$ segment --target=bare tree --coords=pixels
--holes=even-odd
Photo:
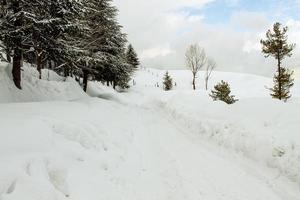
[[[193,75],[193,89],[196,90],[196,80],[198,72],[205,66],[207,60],[206,58],[206,54],[203,48],[202,48],[197,44],[192,44],[194,45],[190,45],[186,52],[185,56],[186,58],[186,64],[187,66],[191,71]]]
[[[213,71],[216,67],[216,63],[213,59],[209,58],[210,59],[207,59],[206,69],[205,78],[205,87],[207,91],[208,89],[208,83],[210,78]]]

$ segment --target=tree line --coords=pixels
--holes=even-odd
[[[122,32],[122,27],[117,20],[118,9],[112,5],[112,0],[6,0],[2,0],[0,11],[0,35],[2,54],[1,53],[2,60],[12,63],[12,72],[13,80],[17,88],[22,89],[21,78],[22,67],[24,62],[32,64],[36,67],[39,73],[39,78],[42,78],[42,69],[47,68],[53,70],[61,75],[74,77],[82,84],[85,92],[87,89],[88,80],[94,80],[103,82],[114,87],[129,88],[128,83],[132,75],[139,65],[138,57],[134,50],[132,45],[127,45],[128,42],[126,34]]]

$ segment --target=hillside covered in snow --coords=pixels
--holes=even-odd
[[[185,70],[169,71],[176,85],[173,91],[165,92],[162,88],[162,78],[165,71],[153,69],[139,69],[134,78],[135,85],[128,90],[120,93],[98,82],[89,82],[88,95],[84,93],[76,81],[71,78],[64,79],[51,71],[45,71],[43,79],[39,80],[35,69],[25,65],[23,73],[23,91],[15,89],[9,73],[9,66],[1,65],[0,82],[0,200],[61,200],[65,199],[76,200],[120,200],[164,200],[168,199],[243,200],[300,200],[300,120],[299,116],[300,98],[300,85],[297,81],[293,91],[293,98],[286,103],[272,100],[266,87],[270,87],[271,79],[254,75],[219,72],[214,72],[210,84],[210,89],[216,83],[223,79],[231,83],[232,93],[240,100],[232,106],[221,102],[213,102],[204,89],[203,74],[199,74],[197,81],[198,90],[192,92],[190,72]]]

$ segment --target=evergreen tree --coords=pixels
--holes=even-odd
[[[121,28],[116,18],[118,11],[116,7],[112,5],[111,0],[104,0],[100,1],[96,0],[83,0],[83,4],[85,8],[84,19],[83,21],[86,27],[87,32],[85,36],[84,43],[82,44],[86,55],[80,59],[84,60],[85,66],[84,71],[95,77],[99,81],[113,82],[114,88],[119,84],[124,83],[125,79],[127,79],[128,69],[124,57],[126,39],[126,35],[122,33]]]
[[[13,77],[16,86],[21,89],[21,67],[24,59],[27,62],[36,65],[41,77],[41,69],[47,65],[52,69],[59,73],[69,76],[75,75],[77,80],[83,79],[83,87],[86,91],[88,80],[96,80],[109,83],[113,83],[115,89],[117,85],[122,88],[128,88],[131,77],[134,71],[132,64],[127,63],[125,48],[127,42],[126,35],[122,32],[122,28],[117,21],[118,9],[112,5],[112,0],[33,0],[29,1],[25,0],[6,0],[1,2],[0,23],[0,36],[2,49],[7,55],[7,61],[10,62],[10,57],[13,56]]]
[[[47,54],[47,61],[50,66],[48,67],[52,68],[57,72],[61,73],[65,76],[72,76],[76,71],[79,76],[78,71],[80,67],[77,66],[76,63],[80,56],[82,51],[77,45],[82,39],[83,32],[80,23],[77,22],[81,19],[83,7],[75,0],[48,0],[48,18],[49,24],[48,29],[44,32],[48,33],[47,38],[47,42],[45,46],[45,50]],[[54,69],[52,66],[54,63]]]
[[[214,90],[212,90],[210,95],[213,99],[215,101],[219,100],[224,102],[228,104],[232,104],[239,100],[235,99],[235,96],[233,95],[229,95],[231,94],[231,90],[229,84],[226,82],[222,80],[221,82],[214,86]]]
[[[167,71],[164,76],[163,81],[163,83],[164,87],[163,87],[165,91],[167,91],[172,90],[173,86],[173,81],[171,77],[168,72],[169,71]]]
[[[2,6],[5,10],[1,16],[0,30],[0,34],[1,40],[5,48],[7,55],[8,59],[13,51],[13,65],[12,74],[14,83],[17,88],[21,89],[21,71],[23,60],[23,41],[28,35],[29,30],[30,32],[30,27],[27,26],[28,21],[36,20],[31,9],[33,8],[36,1],[29,2],[25,0],[9,0],[1,2]]]
[[[126,55],[126,59],[127,63],[131,65],[133,69],[137,69],[140,64],[140,62],[136,52],[135,51],[132,45],[130,43],[127,48]]]
[[[274,79],[274,86],[271,90],[271,96],[280,100],[287,100],[292,95],[289,95],[289,90],[293,85],[293,80],[291,77],[291,72],[285,69],[281,66],[282,62],[285,57],[292,57],[292,52],[296,44],[287,44],[287,34],[288,28],[286,27],[281,28],[281,23],[275,23],[272,31],[268,30],[266,34],[267,40],[261,40],[262,47],[262,51],[265,57],[273,56],[277,61],[277,74]]]
[[[281,72],[274,75],[274,87],[270,89],[272,93],[271,94],[272,97],[276,99],[280,99],[286,101],[291,97],[290,90],[290,89],[294,84],[294,79],[292,78],[293,72],[294,71],[291,71],[282,67],[280,67]],[[278,88],[281,87],[281,89]]]
[[[39,76],[41,79],[41,68],[45,65],[46,61],[50,61],[60,59],[61,55],[65,55],[65,51],[73,48],[66,48],[62,44],[66,30],[71,29],[73,21],[69,21],[74,15],[71,16],[70,13],[77,1],[67,0],[33,0],[29,1],[23,0],[6,0],[5,5],[6,13],[2,15],[0,27],[0,36],[7,54],[7,58],[10,58],[10,54],[14,52],[13,59],[13,76],[17,87],[20,88],[20,70],[23,62],[23,58],[28,62],[36,65],[40,75]]]

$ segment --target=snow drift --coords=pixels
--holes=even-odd
[[[36,69],[32,67],[25,63],[23,68],[22,75],[22,90],[19,90],[14,86],[11,74],[11,64],[0,62],[0,102],[5,102],[9,103],[14,102],[25,102],[40,101],[63,100],[72,100],[87,97],[78,84],[74,79],[70,78],[64,78],[59,76],[54,72],[50,70],[42,70],[42,76],[43,74],[42,80],[38,79],[38,73]]]

